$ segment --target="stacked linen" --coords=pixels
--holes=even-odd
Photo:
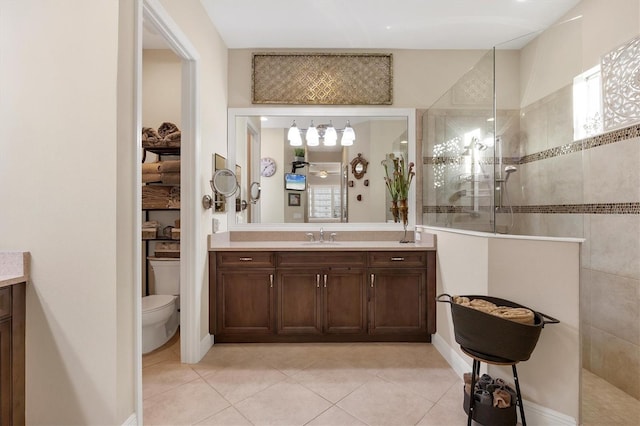
[[[160,162],[159,166],[159,170],[161,177],[161,183],[169,185],[180,185],[180,160],[168,160]]]
[[[169,122],[165,122],[156,130],[149,127],[143,127],[142,132],[142,144],[143,148],[178,147],[180,147],[181,139],[181,132],[175,124]]]
[[[513,307],[499,306],[489,301],[482,299],[469,299],[468,297],[460,296],[453,296],[453,302],[471,308],[512,321],[524,324],[534,324],[535,318],[534,312],[529,309]]]

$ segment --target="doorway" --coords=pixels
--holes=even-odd
[[[197,208],[199,204],[196,199],[201,190],[199,180],[200,166],[197,160],[200,154],[198,104],[198,79],[197,68],[199,55],[186,36],[162,6],[158,0],[137,0],[135,64],[135,82],[136,126],[140,138],[142,127],[142,83],[143,27],[151,28],[165,41],[168,47],[181,61],[180,104],[181,129],[180,214],[180,225],[181,231],[180,242],[180,329],[181,363],[194,363],[200,360],[203,346],[210,346],[211,338],[200,340],[200,323],[201,309],[200,298],[195,285],[198,267],[196,254],[198,229],[201,225],[201,213]],[[136,339],[134,354],[135,358],[136,413],[140,424],[142,423],[143,404],[142,399],[142,347],[141,328],[142,262],[141,217],[139,209],[142,198],[140,185],[136,189],[136,231],[134,236],[134,262],[137,268],[134,278],[135,333]],[[136,182],[142,182],[141,169],[142,155],[141,142],[138,138],[134,163]]]

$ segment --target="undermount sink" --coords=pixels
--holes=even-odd
[[[307,245],[311,246],[326,245],[339,245],[339,243],[334,241],[306,241],[308,242],[304,242],[301,244],[307,246]]]

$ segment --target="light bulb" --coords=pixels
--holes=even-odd
[[[307,146],[318,146],[319,144],[319,135],[317,130],[312,121],[310,126],[307,130],[306,135]]]
[[[335,146],[337,141],[337,134],[336,130],[332,124],[331,125],[331,121],[329,125],[326,129],[324,137],[324,145],[327,146]]]
[[[298,129],[294,119],[293,123],[288,132],[288,139],[291,147],[292,146],[302,146],[302,142],[299,129]]]
[[[347,121],[347,123],[344,129],[341,141],[341,145],[344,146],[352,146],[355,140],[355,133],[353,129],[350,125],[349,121]]]

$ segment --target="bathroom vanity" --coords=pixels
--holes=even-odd
[[[29,253],[23,252],[0,252],[0,425],[16,425],[25,424],[25,294],[29,271]]]
[[[237,241],[226,232],[228,240],[215,234],[211,240],[209,256],[209,327],[217,342],[327,342],[350,341],[418,341],[429,342],[435,329],[435,245],[428,241],[418,244],[402,244],[395,240],[369,240],[330,242],[310,242],[297,240],[261,241],[239,236]],[[291,238],[302,233],[290,233],[267,236],[266,238]]]

